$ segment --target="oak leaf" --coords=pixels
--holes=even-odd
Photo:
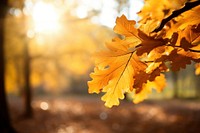
[[[131,91],[134,83],[133,77],[139,72],[144,70],[146,68],[146,64],[140,61],[136,54],[123,47],[124,43],[122,40],[115,40],[115,41],[119,42],[114,45],[119,45],[119,49],[115,48],[114,49],[113,43],[107,43],[108,51],[102,51],[96,54],[96,66],[93,73],[90,75],[92,79],[93,80],[88,82],[89,89],[89,93],[94,93],[105,92],[104,96],[102,98],[103,102],[104,100],[107,107],[111,107],[114,105],[118,105],[119,103],[119,99],[123,99],[124,97],[124,93],[129,92]]]
[[[137,52],[138,55],[142,55],[143,53],[147,53],[147,54],[153,50],[154,49],[158,47],[163,46],[167,43],[167,39],[163,39],[161,38],[157,39],[154,37],[147,36],[146,34],[141,31],[139,31],[138,35],[141,39],[142,40],[139,46],[141,47],[138,47]]]
[[[143,84],[143,88],[139,93],[135,93],[135,95],[133,95],[133,101],[134,103],[138,103],[142,101],[148,97],[148,94],[150,94],[153,88],[157,90],[157,92],[161,92],[166,85],[166,81],[164,76],[162,73],[160,76],[156,77],[154,81],[148,81],[147,84]]]
[[[94,93],[94,92],[98,93],[102,91],[106,93],[102,98],[103,102],[104,100],[107,107],[111,107],[114,105],[118,105],[119,103],[119,99],[123,99],[124,98],[124,94],[125,92],[129,92],[132,88],[133,84],[133,78],[135,74],[139,71],[143,71],[145,69],[146,65],[138,60],[136,56],[133,55],[133,53],[128,53],[125,55],[119,55],[115,57],[110,56],[107,56],[103,63],[108,63],[109,67],[104,69],[97,69],[90,75],[93,79],[92,81],[88,82],[89,88],[89,93]],[[111,58],[114,62],[110,63],[109,59],[110,61]],[[105,54],[101,55],[104,56]]]
[[[117,17],[116,21],[116,25],[113,30],[115,31],[113,32],[126,36],[126,37],[130,36],[134,36],[137,37],[137,29],[135,27],[136,22],[133,20],[128,20],[125,15],[120,16],[122,17]]]
[[[190,10],[183,13],[179,16],[171,20],[170,24],[170,28],[166,31],[166,36],[164,37],[170,38],[173,34],[175,32],[183,30],[189,26],[190,25],[198,25],[200,21],[200,16],[199,14],[200,10],[200,6],[196,6],[198,7],[193,8]]]
[[[186,67],[187,64],[191,64],[191,61],[200,62],[200,20],[199,16],[200,6],[197,6],[188,11],[184,12],[177,17],[170,19],[168,23],[157,33],[152,33],[153,29],[158,26],[161,21],[168,16],[175,10],[183,7],[187,0],[180,1],[176,0],[175,1],[165,0],[159,3],[157,8],[151,6],[156,3],[154,0],[147,0],[145,6],[139,14],[142,18],[139,23],[139,29],[135,27],[136,22],[132,20],[128,20],[124,15],[116,19],[116,25],[113,31],[121,36],[115,38],[110,42],[106,42],[107,49],[96,53],[94,72],[90,74],[92,80],[88,82],[89,90],[88,88],[89,93],[99,93],[101,92],[106,93],[101,97],[107,107],[111,107],[115,105],[119,105],[119,100],[124,98],[124,94],[134,92],[134,98],[133,102],[137,103],[147,98],[148,94],[151,93],[152,88],[155,88],[159,93],[164,87],[166,82],[163,73],[169,71],[169,70],[165,63],[169,62],[173,71],[177,71]],[[199,74],[199,65],[197,65],[196,73]]]
[[[179,46],[185,50],[186,51],[187,51],[191,49],[195,50],[195,49],[197,50],[200,44],[200,24],[196,25],[190,25],[188,26],[183,30],[173,34],[173,35],[171,39],[176,41],[173,41],[174,45],[175,46]],[[175,37],[176,34],[176,40],[174,39]]]

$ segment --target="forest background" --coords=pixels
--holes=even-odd
[[[115,24],[115,19],[123,14],[127,16],[128,19],[134,19],[137,21],[141,18],[136,14],[143,6],[145,2],[138,0],[110,0],[109,2],[105,0],[100,0],[97,2],[90,0],[31,0],[9,0],[8,3],[9,8],[4,21],[4,39],[5,73],[5,82],[6,92],[11,110],[17,106],[21,107],[16,112],[27,117],[33,117],[36,107],[42,110],[49,110],[51,104],[49,99],[55,99],[70,98],[74,99],[83,97],[90,101],[100,97],[98,96],[88,94],[88,90],[87,81],[91,80],[89,74],[93,71],[94,63],[92,57],[93,53],[101,49],[105,49],[104,46],[105,42],[109,41],[114,36],[118,36],[112,31]],[[188,99],[200,99],[200,87],[199,76],[195,76],[195,67],[193,63],[187,66],[187,68],[178,72],[170,72],[165,75],[167,79],[167,85],[161,94],[153,91],[154,92],[148,96],[150,100],[175,99],[179,98]],[[99,113],[99,119],[107,119],[108,114],[104,111]],[[113,124],[113,130],[123,131],[118,124]],[[77,108],[73,109],[81,114],[79,104],[77,104]],[[14,127],[19,130],[22,128],[14,122]],[[65,102],[57,102],[62,104],[60,107],[65,107]],[[13,120],[16,116],[11,114]],[[128,101],[132,99],[127,96]],[[65,128],[65,130],[70,130],[69,128]]]

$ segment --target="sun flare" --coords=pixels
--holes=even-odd
[[[37,2],[34,6],[33,8],[32,17],[33,19],[35,32],[53,32],[59,29],[59,15],[56,9],[52,4],[43,2],[39,1],[41,2]]]

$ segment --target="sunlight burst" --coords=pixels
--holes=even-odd
[[[58,13],[53,5],[49,3],[41,2],[42,1],[38,2],[34,5],[33,10],[32,16],[33,18],[35,30],[35,32],[53,32],[59,29],[59,22],[58,24],[59,17]]]

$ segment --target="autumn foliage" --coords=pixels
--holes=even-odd
[[[141,19],[136,26],[136,21],[127,19],[124,15],[116,19],[116,25],[114,28],[115,33],[119,34],[119,36],[112,39],[112,41],[105,44],[108,49],[98,52],[94,55],[95,59],[95,65],[94,72],[90,74],[92,80],[88,82],[89,89],[89,93],[98,93],[103,92],[102,100],[105,101],[105,106],[110,107],[114,105],[119,105],[119,99],[124,99],[126,93],[131,93],[133,97],[133,102],[136,103],[143,101],[154,87],[158,92],[162,91],[166,83],[165,77],[163,73],[170,71],[168,70],[178,71],[182,68],[185,68],[187,64],[191,64],[192,61],[196,62],[196,74],[200,74],[200,64],[199,66],[200,59],[200,0],[177,0],[173,1],[167,0],[163,0],[158,2],[154,0],[146,0],[143,9],[138,13]]]

